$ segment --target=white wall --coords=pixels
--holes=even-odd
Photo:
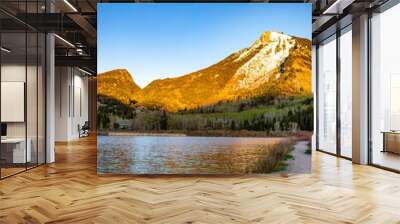
[[[68,122],[69,112],[69,94],[68,96],[70,82],[69,71],[68,67],[56,67],[55,70],[55,128],[55,141],[68,141],[69,126]]]
[[[85,121],[88,121],[88,78],[82,75],[85,75],[75,68],[67,67],[56,67],[56,76],[55,107],[55,141],[68,141],[79,138],[78,125],[83,125]]]
[[[25,65],[11,64],[3,64],[1,67],[1,81],[8,82],[6,81],[11,81],[26,82],[25,78],[26,72],[25,68],[29,74],[36,73],[36,67],[31,66],[25,67]],[[25,122],[7,122],[7,133],[8,137],[25,137]],[[36,109],[36,89],[31,88],[27,88],[27,103],[35,102],[35,105],[28,105],[26,106],[34,106]],[[28,128],[35,126],[34,128],[36,129],[36,114],[31,113],[27,113],[28,122],[35,121],[35,124],[28,124]],[[29,84],[36,86],[36,81],[29,80]],[[7,110],[7,108],[2,108],[2,110]],[[29,134],[29,129],[28,132]]]
[[[25,82],[25,74],[26,74],[25,70],[26,68],[24,63],[24,65],[12,64],[5,64],[1,66],[1,80],[4,81],[18,81]],[[25,137],[25,123],[23,122],[14,122],[10,123],[7,123],[7,137]],[[6,110],[8,108],[1,108],[2,110]]]
[[[74,85],[73,91],[74,96],[72,96],[74,100],[73,105],[75,106],[72,108],[71,131],[71,135],[75,137],[79,137],[78,126],[78,124],[82,126],[86,120],[87,122],[88,120],[88,78],[86,77],[81,76],[81,74],[77,75],[75,73],[74,77],[74,81],[73,85]]]

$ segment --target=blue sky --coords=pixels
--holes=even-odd
[[[157,79],[180,76],[195,71],[213,64],[242,48],[250,46],[265,31],[277,31],[292,35],[311,39],[311,4],[287,4],[239,3],[227,4],[223,3],[195,4],[155,4],[149,3],[139,4],[119,3],[103,3],[98,5],[98,73],[119,68],[127,68],[137,84],[142,87]]]

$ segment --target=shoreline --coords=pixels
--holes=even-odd
[[[240,130],[236,131],[228,130],[227,131],[223,130],[213,130],[191,131],[172,130],[164,131],[125,131],[119,130],[117,131],[101,131],[97,132],[97,136],[166,136],[181,137],[190,136],[195,137],[193,136],[206,137],[268,137],[272,138],[287,137],[292,137],[298,139],[311,140],[312,132],[305,131],[293,132],[280,132],[270,133],[258,131],[254,131]]]
[[[183,133],[161,133],[143,132],[109,132],[106,134],[97,134],[100,136],[172,136],[176,137],[183,136],[189,136]]]

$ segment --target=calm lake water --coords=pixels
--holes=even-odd
[[[239,137],[215,137],[163,136],[98,136],[98,173],[105,173],[132,174],[230,174],[249,173],[252,167],[267,155],[267,153],[276,148],[285,139],[279,138],[261,138]]]

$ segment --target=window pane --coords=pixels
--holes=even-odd
[[[352,34],[350,29],[349,31],[341,35],[340,40],[340,70],[341,68],[340,77],[340,110],[341,132],[341,155],[351,158],[352,156]]]
[[[2,126],[1,157],[2,177],[8,176],[25,170],[26,161],[30,159],[29,148],[26,151],[26,133],[25,110],[26,71],[26,36],[25,32],[6,33],[1,33],[1,42],[2,48],[8,50],[1,50],[2,57],[1,58],[1,122]]]
[[[1,21],[0,28],[1,59],[0,63],[1,69],[1,108],[2,140],[0,146],[0,177],[2,178],[25,170],[45,161],[45,80],[44,70],[45,60],[45,35],[17,20],[2,12],[0,12]],[[45,0],[34,1],[0,1],[0,7],[5,7],[13,14],[21,17],[25,13],[45,13]]]
[[[400,113],[399,109],[400,83],[400,69],[398,57],[398,52],[400,52],[400,34],[396,28],[400,19],[400,5],[397,5],[392,8],[380,14],[375,15],[372,19],[372,78],[371,83],[372,93],[371,106],[372,110],[371,114],[372,126],[372,163],[393,169],[400,170]]]
[[[318,53],[318,113],[319,117],[318,126],[319,149],[332,153],[336,153],[336,44],[335,37],[332,37],[331,39],[324,43],[319,46]]]

